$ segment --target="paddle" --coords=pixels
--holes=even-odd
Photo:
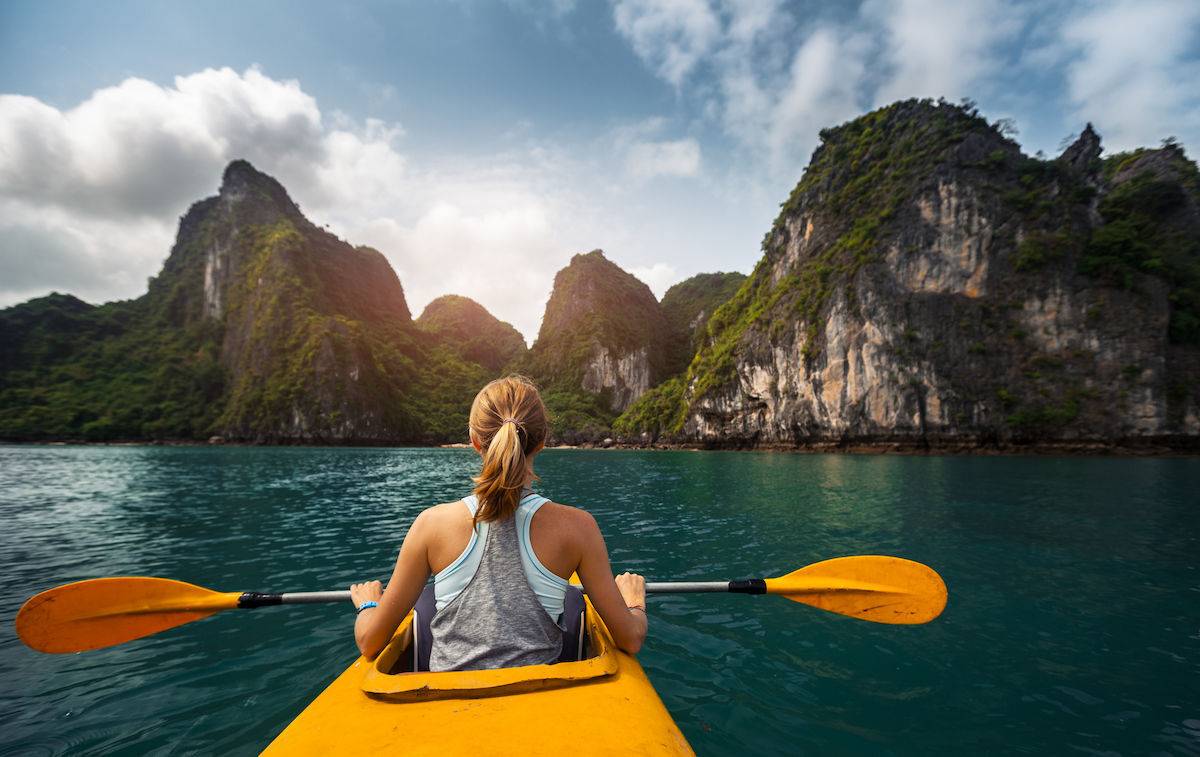
[[[250,609],[270,605],[348,602],[349,591],[270,594],[255,592],[218,592],[179,581],[149,577],[114,577],[85,580],[60,586],[35,595],[22,606],[16,618],[16,633],[29,648],[48,653],[69,653],[109,647],[192,622],[227,609]],[[706,582],[647,583],[647,593],[723,592],[780,595],[797,602],[868,621],[893,624],[925,623],[937,617],[945,606],[948,593],[939,574],[923,564],[899,558],[882,556],[850,556],[819,562],[777,578]]]

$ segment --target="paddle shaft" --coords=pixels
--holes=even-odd
[[[710,593],[719,592],[757,594],[766,594],[766,585],[764,579],[745,579],[733,581],[673,582],[663,582],[647,583],[645,588],[647,593]]]
[[[678,593],[715,593],[719,592],[757,594],[766,593],[765,582],[761,579],[747,579],[735,581],[679,582],[659,582],[646,584],[646,592],[653,594]],[[344,602],[350,600],[350,591],[299,592],[276,594],[253,592],[242,593],[238,601],[238,608],[245,609],[284,604],[311,604]]]

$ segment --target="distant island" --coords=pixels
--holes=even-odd
[[[413,320],[399,279],[378,250],[353,246],[306,220],[280,183],[241,160],[226,167],[219,195],[196,202],[184,216],[163,269],[140,298],[94,306],[66,294],[51,294],[0,311],[0,439],[11,441],[222,441],[269,444],[431,444],[462,441],[470,399],[487,379],[509,372],[524,372],[543,386],[557,444],[819,449],[1040,450],[1200,450],[1200,172],[1176,142],[1105,156],[1090,124],[1057,159],[1031,158],[969,105],[907,99],[821,132],[821,143],[765,239],[753,274],[704,273],[673,286],[659,302],[646,285],[596,251],[577,255],[557,274],[538,337],[530,349],[517,331],[468,298],[450,294],[433,301]]]

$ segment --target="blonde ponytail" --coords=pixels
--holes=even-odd
[[[492,381],[479,392],[472,405],[470,417],[470,430],[474,440],[479,444],[483,460],[481,473],[473,479],[476,484],[475,491],[479,504],[475,517],[476,522],[502,519],[513,516],[520,501],[522,486],[529,471],[529,458],[543,446],[548,428],[546,411],[536,388],[528,378],[514,375]]]

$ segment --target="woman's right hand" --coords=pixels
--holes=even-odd
[[[645,590],[645,579],[641,575],[626,572],[615,577],[616,584],[627,606],[631,608],[637,607],[644,611],[646,607]]]
[[[351,602],[357,609],[363,602],[370,601],[374,601],[378,602],[382,597],[383,591],[382,583],[377,580],[352,584],[350,588]]]

